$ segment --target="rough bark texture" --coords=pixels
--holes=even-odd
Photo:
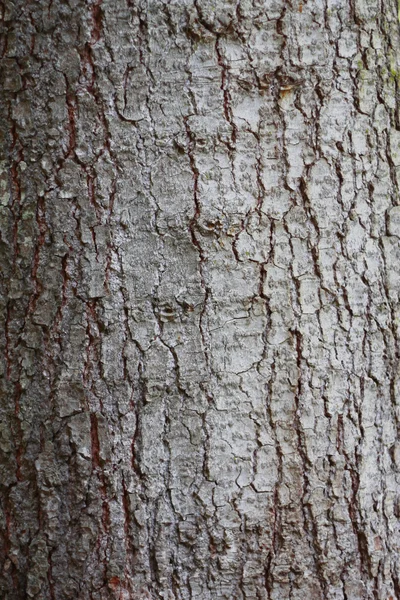
[[[1,599],[76,600],[148,599],[400,600],[399,376],[400,204],[399,27],[396,0],[106,0],[90,3],[83,0],[7,0],[2,3],[1,215],[2,325],[2,389],[0,435]]]

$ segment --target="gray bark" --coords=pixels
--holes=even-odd
[[[399,28],[396,0],[108,0],[89,2],[82,0],[3,1],[2,6],[1,210],[2,334],[0,452],[0,589],[3,600],[129,600],[249,600],[400,600],[399,375],[400,207]]]

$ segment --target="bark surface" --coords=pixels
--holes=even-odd
[[[82,0],[3,1],[1,9],[2,45],[1,165],[0,184],[1,309],[0,534],[0,591],[3,600],[190,600],[400,600],[399,375],[400,205],[399,27],[396,0],[108,0],[89,2]]]

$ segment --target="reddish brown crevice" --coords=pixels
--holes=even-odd
[[[108,502],[106,498],[106,493],[105,486],[103,486],[102,491],[103,500],[102,505],[102,524],[104,532],[107,533],[109,532],[111,522],[110,519],[110,510]]]
[[[113,576],[108,581],[108,587],[111,591],[115,600],[123,600],[127,598],[126,594],[123,592],[131,591],[129,585],[123,580],[116,576]],[[129,595],[128,598],[134,598],[134,595]]]
[[[244,232],[246,229],[245,222],[246,218],[242,218],[240,222],[240,228],[238,232],[236,233],[232,242],[232,250],[234,255],[237,262],[242,262],[242,260],[240,257],[237,247],[237,242],[238,244],[240,234]]]
[[[98,0],[95,4],[92,5],[91,12],[93,27],[92,25],[91,38],[91,44],[94,44],[100,39],[102,30],[102,12],[101,8],[102,0]]]
[[[98,433],[98,422],[97,417],[95,413],[90,413],[91,433],[91,443],[92,461],[93,469],[97,469],[100,464],[99,456],[100,450],[99,438]]]
[[[96,200],[95,191],[95,177],[93,173],[88,170],[87,173],[87,179],[88,197],[90,202],[94,208],[96,215],[98,225],[101,221],[99,215],[99,207]],[[93,243],[96,254],[96,259],[98,262],[98,249],[97,244],[95,227],[91,225],[90,229],[92,236]]]
[[[272,544],[273,556],[277,555],[282,544],[281,533],[281,517],[279,497],[279,490],[276,485],[274,492],[273,503],[273,523],[272,540]]]
[[[237,128],[233,120],[233,116],[231,104],[231,99],[228,86],[229,86],[229,75],[228,68],[223,58],[220,48],[220,37],[217,37],[215,47],[217,58],[218,64],[221,68],[221,89],[223,93],[223,102],[224,114],[226,121],[230,124],[231,128],[231,135],[232,145],[234,146],[236,142],[237,136]]]
[[[19,224],[21,217],[20,213],[21,201],[21,188],[18,171],[18,166],[22,159],[22,155],[20,152],[17,160],[13,162],[10,171],[12,203],[10,209],[13,216],[13,237],[14,259],[14,269],[15,267],[17,258],[19,254],[18,234]]]
[[[360,483],[359,478],[359,473],[354,468],[350,467],[349,469],[352,487],[352,496],[349,502],[349,515],[352,523],[353,531],[357,539],[359,553],[363,570],[367,569],[370,570],[370,560],[366,535],[361,529],[358,522],[359,509],[358,502],[358,492]]]
[[[268,600],[271,600],[272,596],[272,578],[271,567],[273,556],[272,550],[268,556],[266,562],[264,573],[264,586],[267,593],[267,596]]]
[[[104,288],[107,293],[110,293],[110,274],[112,258],[111,253],[112,248],[111,244],[107,244],[107,254],[105,264],[105,265]]]
[[[21,461],[23,453],[23,449],[21,445],[17,448],[16,455],[16,460],[17,466],[16,473],[16,477],[18,481],[22,481],[21,466]]]
[[[140,437],[140,430],[138,425],[137,424],[136,429],[132,440],[131,447],[131,465],[134,472],[138,474],[140,478],[142,474],[140,466],[140,463],[136,455],[137,455],[136,448],[136,444]]]
[[[96,199],[95,188],[95,175],[93,171],[88,169],[86,172],[87,172],[87,178],[88,196],[89,200],[93,207],[94,207],[97,219],[100,221],[99,214],[100,207],[99,206]]]
[[[109,224],[113,213],[114,206],[116,194],[116,188],[117,180],[115,177],[112,183],[112,186],[110,194],[109,211]]]
[[[82,65],[82,72],[84,77],[86,81],[86,89],[90,94],[94,95],[94,89],[95,77],[93,60],[92,55],[92,51],[91,47],[88,42],[80,52],[81,61]]]
[[[75,149],[76,145],[76,111],[77,113],[76,97],[68,90],[66,97],[67,108],[68,114],[68,132],[69,138],[68,147],[67,151],[66,158],[72,155]]]
[[[290,85],[286,85],[288,86],[280,87],[279,91],[279,95],[281,99],[283,99],[291,95],[293,91],[293,86]]]
[[[124,478],[123,478],[122,482],[123,490],[123,494],[122,501],[124,512],[124,527],[126,542],[129,543],[129,535],[131,522],[129,506],[129,497]]]
[[[9,331],[11,319],[11,303],[12,302],[8,301],[6,307],[6,317],[4,326],[5,342],[5,349],[6,371],[6,375],[9,380],[11,377],[12,368],[13,364],[11,352],[11,348],[10,331]]]

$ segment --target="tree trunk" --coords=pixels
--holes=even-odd
[[[399,386],[400,203],[399,27],[396,0],[99,0],[4,0],[2,7],[1,209],[2,333],[0,581],[1,599],[78,600],[250,600],[400,600]]]

